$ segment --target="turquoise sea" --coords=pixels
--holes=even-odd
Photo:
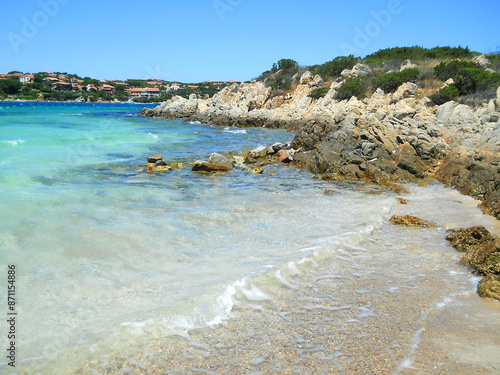
[[[9,369],[6,358],[0,358],[0,373],[70,373],[94,360],[111,357],[117,351],[126,356],[141,347],[145,341],[221,323],[231,318],[234,304],[267,299],[274,288],[287,287],[288,277],[299,272],[314,272],[314,266],[343,252],[345,259],[350,249],[373,240],[392,214],[401,208],[396,202],[396,194],[372,188],[321,181],[305,170],[281,165],[266,165],[261,176],[237,169],[223,174],[203,174],[192,172],[188,165],[198,159],[206,159],[211,152],[231,151],[237,154],[293,139],[293,133],[271,129],[224,127],[172,120],[137,117],[143,106],[132,104],[4,103],[0,108],[0,279],[7,279],[7,265],[16,265],[17,274],[17,367]],[[410,185],[413,212],[426,212],[439,226],[422,249],[439,247],[444,255],[442,260],[459,271],[444,274],[456,288],[449,294],[472,293],[477,280],[457,262],[453,251],[444,245],[445,226],[464,226],[480,223],[495,231],[495,224],[482,214],[473,200],[437,184],[424,188]],[[167,162],[182,162],[185,167],[164,173],[142,172],[148,156],[159,152]],[[2,345],[6,345],[7,324],[1,325]],[[406,234],[393,239],[395,244],[404,243]],[[3,287],[1,305],[6,306],[6,291]]]

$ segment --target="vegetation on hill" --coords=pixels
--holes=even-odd
[[[42,72],[29,75],[30,80],[23,83],[19,79],[25,75],[21,72],[13,71],[0,76],[0,99],[28,100],[33,101],[41,100],[52,101],[72,101],[76,100],[85,102],[114,101],[127,101],[131,99],[131,94],[126,90],[137,88],[157,88],[160,95],[151,97],[147,96],[138,96],[131,100],[138,102],[158,102],[168,100],[175,96],[179,96],[187,98],[192,94],[196,93],[197,97],[210,98],[220,90],[232,82],[207,82],[188,84],[178,84],[177,89],[171,89],[171,82],[156,80],[146,80],[130,79],[126,81],[102,81],[88,77],[83,78],[77,75],[59,72],[55,73]]]
[[[395,92],[400,85],[406,82],[416,83],[421,88],[419,92],[429,96],[432,102],[438,105],[450,100],[457,100],[463,103],[477,105],[495,97],[497,88],[500,84],[500,53],[485,54],[480,63],[475,57],[481,54],[472,51],[467,47],[444,47],[426,48],[414,46],[383,49],[362,58],[351,55],[338,57],[322,64],[302,67],[295,61],[290,59],[283,59],[274,64],[271,69],[262,73],[256,80],[263,82],[272,89],[271,97],[283,94],[299,84],[301,74],[308,70],[314,75],[319,75],[323,81],[323,86],[312,90],[309,96],[315,100],[326,95],[332,82],[336,81],[343,84],[337,90],[336,100],[350,99],[353,95],[360,99],[380,88],[386,93]],[[368,73],[353,76],[350,71],[357,64],[362,64],[368,67]],[[451,78],[454,82],[447,85],[443,84]]]

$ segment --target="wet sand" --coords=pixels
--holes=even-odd
[[[152,340],[147,346],[132,354],[118,353],[112,358],[97,358],[77,373],[85,374],[409,374],[500,374],[500,368],[500,303],[482,299],[475,293],[476,281],[466,267],[458,263],[459,255],[446,242],[444,228],[415,229],[398,227],[385,223],[368,241],[357,247],[343,247],[335,250],[330,257],[307,271],[290,275],[277,286],[255,280],[254,284],[271,298],[264,300],[249,300],[239,296],[240,305],[233,307],[235,317],[219,326],[191,331],[187,334]],[[407,243],[396,243],[402,231],[406,231]],[[427,243],[441,243],[431,249]]]

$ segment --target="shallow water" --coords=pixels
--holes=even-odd
[[[387,300],[372,301],[383,309],[395,302],[400,291],[410,291],[408,299],[416,298],[415,291],[427,295],[419,311],[402,322],[406,333],[389,370],[403,373],[417,362],[421,326],[441,303],[450,304],[462,295],[472,299],[475,281],[457,261],[458,255],[444,243],[445,228],[483,224],[494,230],[495,223],[483,216],[472,199],[438,185],[412,188],[411,205],[397,206],[394,194],[352,185],[338,185],[315,179],[308,172],[291,167],[266,166],[263,176],[237,170],[224,174],[196,174],[185,168],[161,174],[138,172],[145,164],[145,157],[159,151],[167,160],[187,162],[206,157],[214,151],[253,149],[279,141],[288,142],[294,135],[280,130],[232,128],[136,117],[138,107],[122,105],[35,105],[3,104],[0,114],[0,182],[2,187],[0,221],[0,263],[15,264],[18,270],[19,373],[73,373],[79,368],[88,373],[102,373],[105,366],[114,366],[114,371],[150,371],[153,365],[167,361],[153,349],[172,339],[171,348],[183,347],[174,337],[221,323],[258,331],[265,324],[253,310],[273,312],[269,304],[289,303],[297,299],[312,298],[291,310],[306,318],[326,309],[319,307],[326,289],[331,296],[341,284],[343,291],[326,310],[346,315],[335,318],[338,324],[380,320],[380,312],[347,300],[353,296],[388,294]],[[439,228],[410,232],[390,227],[386,220],[399,211],[437,222]],[[350,363],[333,361],[341,349],[324,352],[325,368],[346,371]],[[252,367],[264,371],[285,371],[285,362],[273,370],[263,354]],[[181,351],[177,359],[189,367],[195,360]],[[437,279],[444,284],[437,290],[430,288]],[[319,323],[315,335],[319,338],[323,329]],[[358,281],[373,276],[367,285]],[[150,348],[149,356],[144,357],[144,348]],[[295,342],[298,334],[290,325]],[[0,358],[0,371],[7,368]]]

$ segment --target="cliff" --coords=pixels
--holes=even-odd
[[[198,99],[193,95],[188,99],[176,97],[154,108],[141,110],[141,115],[162,118],[185,118],[190,120],[221,125],[283,127],[297,132],[291,146],[294,151],[293,161],[307,166],[313,171],[333,179],[351,178],[362,179],[387,186],[394,182],[414,182],[435,178],[481,200],[483,211],[500,220],[500,86],[497,92],[497,99],[477,109],[451,101],[439,106],[431,105],[430,100],[423,96],[416,84],[404,83],[393,93],[386,94],[379,88],[368,98],[359,101],[356,97],[341,101],[335,99],[337,91],[344,81],[333,81],[324,97],[317,99],[308,97],[312,90],[325,84],[320,77],[305,71],[294,91],[278,95],[262,83],[258,82],[235,84],[222,90],[211,99]],[[347,75],[363,74],[363,66],[355,66]]]

